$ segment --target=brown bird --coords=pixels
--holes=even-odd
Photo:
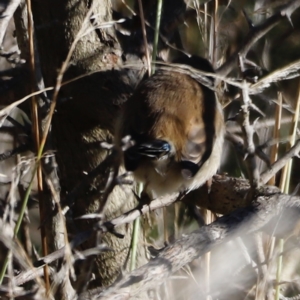
[[[224,125],[222,110],[213,91],[200,83],[189,75],[174,71],[157,70],[155,74],[142,82],[137,88],[134,94],[126,103],[117,128],[116,139],[117,144],[121,145],[121,139],[129,135],[133,141],[133,145],[123,152],[123,161],[126,169],[133,172],[135,179],[144,184],[144,191],[152,198],[175,192],[181,192],[194,189],[202,185],[216,173],[220,163],[223,143]],[[214,72],[208,61],[199,57],[192,56],[179,59],[176,63],[184,64],[210,73]],[[212,83],[214,79],[208,78]]]

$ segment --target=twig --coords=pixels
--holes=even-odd
[[[211,224],[203,227],[197,231],[183,237],[160,252],[158,256],[145,265],[134,271],[126,276],[110,288],[99,295],[90,292],[90,298],[103,300],[122,299],[128,299],[152,288],[156,287],[162,283],[175,272],[195,259],[211,250],[214,247],[235,237],[256,232],[261,229],[276,216],[286,208],[296,207],[300,206],[300,197],[291,197],[287,195],[277,195],[270,197],[259,197],[256,202],[250,207],[238,210],[226,216],[220,218]]]
[[[280,169],[284,167],[291,158],[299,156],[300,148],[300,139],[298,140],[297,140],[294,146],[279,159],[273,164],[272,164],[270,168],[261,174],[260,180],[261,184],[266,184]]]
[[[162,10],[162,6],[163,0],[158,0],[157,3],[156,19],[155,26],[154,38],[153,45],[152,57],[151,74],[154,74],[155,72],[155,64],[153,64],[154,60],[155,62],[156,60],[158,45],[158,39],[159,35],[161,18]]]
[[[26,0],[28,21],[28,32],[29,58],[29,62],[31,74],[31,89],[33,93],[36,89],[36,71],[35,60],[34,37],[34,31],[33,18],[31,4],[31,0]],[[31,104],[32,128],[34,139],[35,149],[35,153],[38,153],[40,145],[40,118],[39,113],[38,100],[36,96],[33,96]],[[46,219],[45,200],[43,195],[44,191],[43,177],[42,172],[42,167],[39,161],[36,170],[38,191],[39,205],[40,218],[41,224]],[[48,244],[45,226],[42,224],[40,228],[41,240],[43,257],[47,255],[49,251],[48,248]],[[50,281],[48,267],[46,264],[44,267],[44,273],[46,293],[48,294],[50,290]],[[23,213],[21,211],[20,216],[21,217]]]
[[[62,248],[50,254],[45,257],[40,258],[34,265],[34,268],[26,268],[26,271],[21,272],[19,275],[14,278],[16,286],[17,285],[21,285],[40,276],[41,274],[39,270],[46,264],[49,264],[54,262],[63,257],[64,257],[65,253],[65,247]],[[69,247],[72,249],[78,246],[90,238],[93,232],[94,231],[90,230],[89,231],[83,232],[79,234],[70,242]]]
[[[140,15],[141,19],[142,32],[144,45],[145,49],[146,58],[148,69],[148,74],[150,77],[151,73],[151,61],[150,57],[148,44],[147,39],[147,35],[146,31],[144,15],[142,1],[140,0],[138,0],[139,8]]]
[[[278,102],[280,102],[276,105],[275,118],[275,122],[273,130],[273,135],[274,139],[278,140],[280,137],[280,131],[282,119],[282,93],[278,93]],[[277,159],[278,155],[279,143],[276,143],[272,145],[270,153],[270,159],[271,163],[274,163]],[[271,179],[267,182],[271,185],[275,185],[276,179],[274,175],[273,177],[269,178]]]
[[[259,173],[256,161],[255,152],[256,148],[254,144],[253,137],[254,132],[253,125],[250,124],[250,112],[251,100],[249,96],[248,89],[248,84],[245,79],[243,81],[242,95],[241,100],[242,102],[240,114],[240,123],[243,134],[244,144],[247,153],[246,162],[249,170],[250,182],[253,187],[257,186],[259,182]],[[244,64],[243,59],[239,54],[239,63],[242,75],[244,71]]]
[[[230,178],[217,176],[212,185],[209,201],[200,195],[202,194],[195,190],[194,194],[190,193],[185,197],[191,196],[194,204],[196,198],[201,199],[202,203],[200,204],[204,207],[213,208],[204,204],[209,202],[209,205],[213,205],[216,201],[220,207],[223,207],[223,211],[216,207],[216,211],[222,213],[228,213],[225,207],[229,198],[233,204],[229,211],[232,211],[239,207],[244,207],[248,204],[244,200],[244,195],[248,193],[250,186],[247,180],[234,178]],[[113,228],[120,226],[123,224],[132,222],[135,218],[139,217],[141,213],[146,214],[151,208],[151,210],[172,204],[177,199],[177,195],[173,195],[165,198],[157,199],[151,202],[149,206],[147,204],[139,210],[135,209],[117,218],[103,224],[100,224],[94,229],[99,230],[111,232],[109,226]],[[49,264],[61,258],[65,255],[65,247],[62,248],[42,258],[34,264],[36,268],[21,272],[15,279],[17,286],[33,279],[37,276],[37,271],[45,264]],[[76,248],[91,237],[95,230],[93,229],[78,234],[70,243],[70,249]],[[275,195],[279,190],[271,187],[265,187],[265,189],[260,188],[260,195]],[[281,197],[285,197],[285,195],[278,194],[278,202],[280,202]],[[216,191],[220,191],[222,198],[218,198]],[[242,213],[239,218],[237,213],[235,216],[242,221],[243,217]],[[294,197],[295,201],[300,201],[298,197]],[[188,197],[185,201],[189,201]],[[292,201],[290,205],[294,205]]]
[[[97,224],[94,229],[101,229],[99,230],[109,231],[114,228],[133,221],[138,217],[141,215],[144,215],[149,212],[161,208],[168,206],[173,203],[178,199],[178,194],[174,194],[169,196],[159,198],[152,201],[151,201],[149,205],[145,205],[141,208],[135,208],[124,214],[110,221],[108,221],[102,224]]]
[[[242,44],[240,48],[235,51],[231,56],[221,67],[215,71],[220,75],[227,76],[234,67],[240,54],[244,59],[248,52],[255,43],[275,26],[282,20],[286,18],[289,18],[292,13],[300,6],[300,0],[292,0],[281,8],[279,11],[259,25],[256,26],[252,29],[250,31],[244,40],[246,41]]]

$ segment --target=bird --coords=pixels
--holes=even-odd
[[[136,181],[143,184],[145,193],[152,199],[177,192],[187,192],[201,186],[215,174],[220,165],[225,129],[222,108],[215,95],[214,91],[189,74],[171,69],[158,69],[155,74],[144,80],[140,83],[133,94],[125,103],[120,116],[116,131],[116,144],[121,147],[123,138],[130,136],[132,141],[122,153],[122,161],[126,170],[132,172]],[[214,72],[210,63],[204,58],[197,56],[185,56],[174,61],[174,63],[187,66],[210,73]],[[207,80],[213,84],[213,78],[208,77]]]

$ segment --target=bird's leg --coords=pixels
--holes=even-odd
[[[142,210],[144,206],[145,205],[149,205],[152,199],[150,197],[146,191],[146,185],[145,187],[139,196],[138,194],[137,196],[136,192],[133,191],[134,195],[138,202],[138,206],[135,208],[139,210],[141,215],[143,214]]]

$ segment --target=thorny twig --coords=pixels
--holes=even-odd
[[[250,112],[251,100],[248,93],[248,84],[245,79],[243,82],[242,95],[241,100],[242,102],[240,114],[240,123],[243,134],[244,144],[246,151],[246,155],[247,155],[246,159],[247,165],[249,170],[250,182],[253,187],[257,186],[259,182],[259,173],[256,161],[255,152],[256,148],[254,144],[253,137],[254,132],[253,125],[250,124]],[[243,58],[239,55],[240,68],[243,75],[244,69],[244,65]]]
[[[262,23],[251,28],[250,31],[244,40],[246,41],[242,44],[220,68],[216,70],[217,74],[225,76],[233,69],[236,64],[239,55],[244,59],[251,48],[255,43],[275,26],[282,20],[286,18],[289,20],[291,15],[300,5],[300,0],[292,0],[285,5],[277,12]]]

